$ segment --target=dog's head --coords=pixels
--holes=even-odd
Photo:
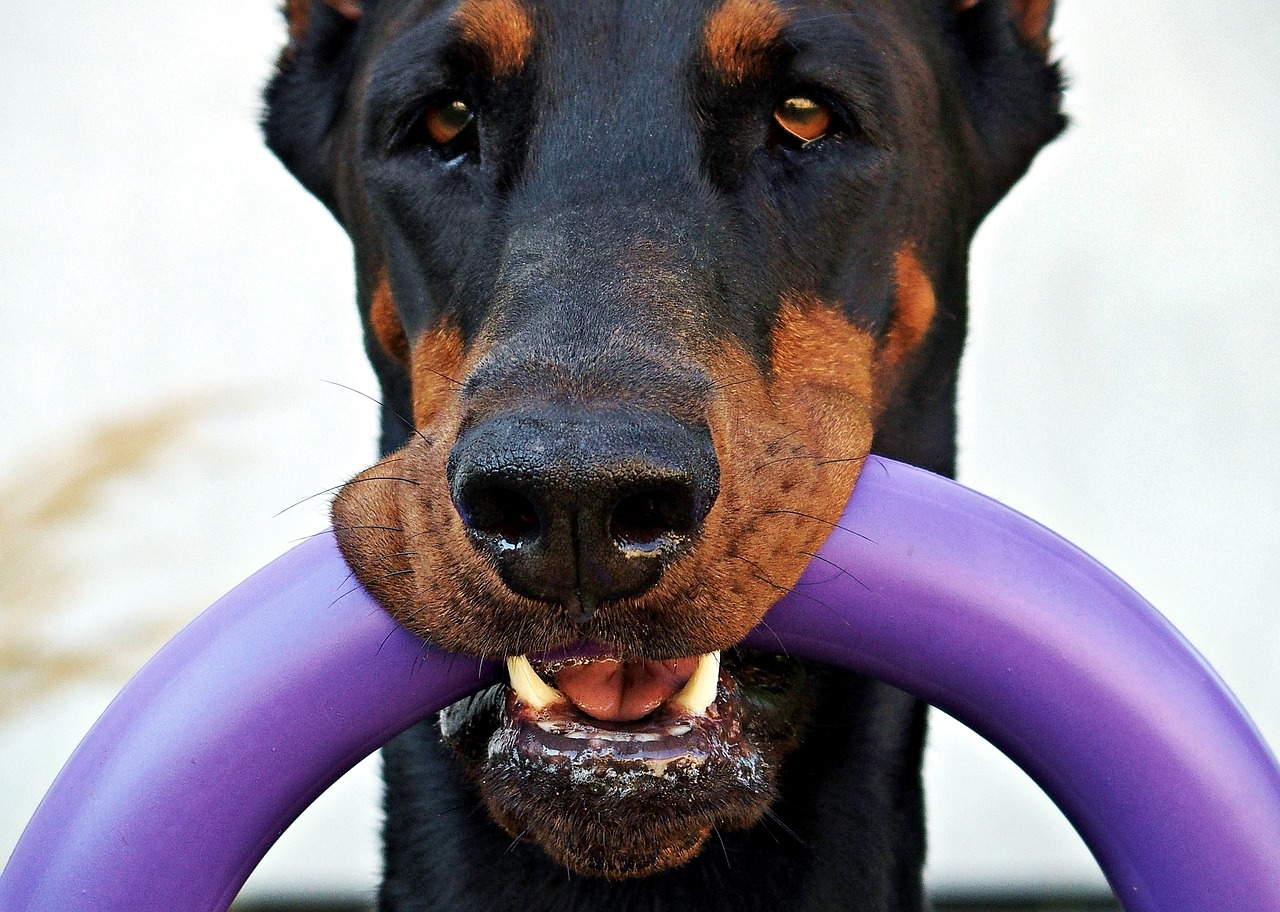
[[[733,649],[779,596],[791,589],[840,514],[871,447],[944,472],[951,470],[954,376],[962,342],[967,248],[979,221],[1060,127],[1058,73],[1046,60],[1049,0],[652,0],[601,4],[579,0],[289,0],[290,41],[268,93],[267,138],[284,162],[352,234],[368,349],[387,396],[386,457],[346,486],[334,506],[339,541],[362,582],[405,626],[449,650],[509,658],[510,682],[446,710],[440,722],[498,822],[573,870],[622,878],[660,871],[692,858],[713,828],[753,824],[772,802],[776,773],[803,728],[808,690],[801,666]]]

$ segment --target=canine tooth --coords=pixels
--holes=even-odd
[[[534,710],[541,710],[549,706],[564,702],[564,696],[541,679],[534,670],[525,656],[512,656],[507,658],[507,667],[511,686],[521,701]]]
[[[695,715],[703,715],[714,701],[716,696],[719,677],[720,659],[720,651],[702,655],[693,674],[686,684],[673,698],[675,703]]]
[[[675,737],[682,736],[688,734],[692,731],[692,726],[687,724],[679,724],[671,727],[667,729],[667,735]]]

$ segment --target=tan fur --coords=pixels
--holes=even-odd
[[[358,476],[337,498],[333,513],[343,551],[369,590],[408,628],[447,648],[475,654],[509,654],[570,643],[585,636],[614,644],[624,652],[662,657],[696,654],[734,645],[757,623],[770,605],[791,588],[840,515],[871,444],[874,407],[875,342],[869,334],[849,324],[839,309],[813,298],[787,299],[771,341],[773,370],[766,376],[737,345],[725,344],[709,366],[720,387],[707,416],[721,468],[720,494],[707,519],[699,544],[687,557],[671,566],[654,588],[639,597],[603,604],[586,627],[573,624],[562,607],[521,598],[507,589],[485,557],[472,547],[451,500],[445,475],[447,459],[462,419],[456,384],[478,361],[475,351],[461,359],[456,334],[440,332],[416,345],[413,361],[416,436],[407,447]]]
[[[463,343],[460,332],[452,325],[446,324],[427,331],[419,340],[414,349],[411,371],[414,419],[417,427],[431,427],[441,420],[443,414],[455,406],[463,373]]]
[[[382,273],[373,292],[370,308],[370,324],[375,337],[384,350],[395,359],[403,363],[409,363],[409,348],[386,275]]]
[[[896,295],[889,325],[880,346],[876,373],[877,401],[883,408],[910,355],[922,342],[936,315],[937,302],[934,288],[912,246],[906,245],[899,250],[895,260]]]
[[[1015,5],[1017,9],[1017,24],[1021,37],[1044,51],[1048,51],[1050,43],[1048,32],[1053,6],[1052,0],[1020,0]]]
[[[512,74],[523,66],[531,51],[534,34],[534,23],[529,13],[519,0],[464,0],[450,17],[462,39],[480,51],[488,61],[492,74],[499,79]]]
[[[784,300],[771,338],[772,374],[761,377],[745,353],[727,346],[713,369],[724,391],[711,416],[712,435],[722,468],[720,496],[708,519],[700,571],[720,578],[709,589],[723,586],[737,598],[732,626],[739,637],[756,624],[765,608],[792,587],[840,515],[870,447],[873,421],[872,384],[875,345],[869,334],[851,325],[837,309],[814,297],[793,297]],[[739,382],[755,374],[759,380]]]
[[[770,0],[727,0],[710,16],[704,29],[704,44],[707,58],[713,68],[727,81],[740,82],[760,71],[765,53],[777,38],[787,20],[784,12]]]

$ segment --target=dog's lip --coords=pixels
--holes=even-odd
[[[523,652],[524,657],[535,663],[550,664],[569,660],[584,659],[622,658],[622,653],[618,649],[594,640],[582,639],[566,645],[547,650]]]
[[[604,724],[567,703],[538,712],[523,704],[515,693],[508,690],[506,708],[510,741],[496,737],[490,744],[490,751],[514,751],[528,762],[553,765],[569,763],[580,773],[595,776],[599,788],[619,789],[619,795],[626,794],[625,779],[639,777],[637,781],[667,776],[673,765],[693,774],[714,757],[732,754],[741,736],[736,720],[736,704],[722,688],[719,701],[705,713],[694,716],[666,706],[638,721]]]
[[[610,787],[621,787],[622,779],[666,777],[674,764],[691,775],[717,757],[722,763],[742,750],[738,700],[733,679],[720,669],[718,653],[698,658],[703,679],[696,681],[697,671],[683,689],[706,690],[709,673],[711,697],[696,697],[706,704],[692,709],[675,697],[663,701],[651,711],[636,719],[603,719],[579,708],[574,701],[563,697],[536,707],[518,687],[508,686],[505,694],[506,737],[495,737],[489,744],[490,753],[512,751],[535,764],[569,763],[582,774],[589,772]]]

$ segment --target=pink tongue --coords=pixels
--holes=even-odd
[[[587,663],[566,665],[555,674],[555,685],[581,711],[601,721],[621,722],[638,720],[651,712],[679,691],[693,674],[698,662],[698,657],[686,657],[666,661],[638,660],[627,661],[603,660]]]

